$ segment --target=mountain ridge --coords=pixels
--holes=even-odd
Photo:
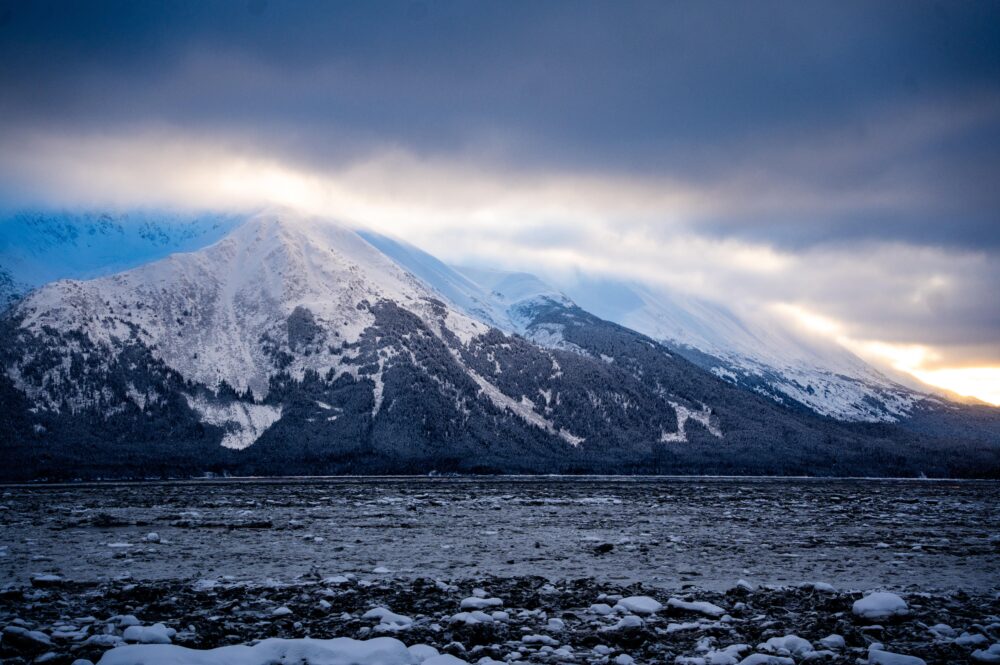
[[[314,474],[447,471],[548,473],[618,472],[862,475],[996,475],[997,449],[973,438],[954,441],[883,425],[853,425],[787,409],[712,375],[651,338],[588,313],[567,298],[523,276],[482,286],[453,271],[440,273],[456,289],[452,297],[481,306],[506,329],[473,316],[361,234],[323,220],[271,213],[255,217],[212,245],[95,280],[54,282],[33,292],[3,315],[0,391],[6,405],[0,447],[12,462],[3,472],[8,478],[129,477],[202,472]]]

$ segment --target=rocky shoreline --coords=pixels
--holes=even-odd
[[[201,650],[274,638],[353,638],[361,641],[389,635],[408,645],[424,645],[467,662],[603,663],[677,663],[683,665],[755,663],[921,663],[1000,662],[1000,606],[1000,594],[908,593],[882,613],[857,610],[866,594],[815,584],[792,587],[755,587],[742,581],[725,593],[689,589],[671,592],[639,584],[619,586],[585,578],[554,583],[542,577],[485,577],[456,582],[398,578],[383,570],[367,577],[309,575],[290,583],[249,583],[221,580],[139,582],[126,578],[104,583],[72,582],[53,575],[35,577],[30,586],[7,586],[0,593],[1,658],[7,664],[99,662],[108,650],[130,643],[167,643]]]

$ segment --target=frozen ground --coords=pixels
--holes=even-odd
[[[982,482],[851,481],[696,479],[545,479],[434,479],[288,480],[121,484],[62,487],[6,487],[0,491],[0,659],[5,664],[88,665],[505,665],[734,665],[1000,663],[999,484]]]
[[[227,575],[239,581],[291,580],[306,573],[458,579],[536,575],[558,580],[586,577],[619,585],[637,582],[672,590],[694,585],[707,590],[725,590],[742,578],[756,584],[792,584],[821,581],[841,589],[954,590],[981,592],[1000,589],[1000,484],[987,482],[755,479],[380,479],[213,481],[0,488],[0,580],[24,585],[35,574],[55,574],[74,581],[101,581],[129,574],[136,580],[217,579]]]

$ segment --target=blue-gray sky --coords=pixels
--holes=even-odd
[[[784,302],[829,321],[853,342],[925,349],[922,368],[1000,367],[1000,4],[994,2],[355,2],[65,2],[0,0],[0,205],[219,207],[255,204],[268,196],[389,229],[455,261],[494,261],[539,272],[580,269],[646,279],[758,307]]]

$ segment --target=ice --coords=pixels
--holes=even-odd
[[[274,617],[280,617],[287,616],[292,614],[292,610],[286,606],[282,606],[274,609],[270,614]]]
[[[169,644],[176,633],[174,629],[166,627],[163,623],[157,623],[150,626],[142,626],[132,625],[127,627],[123,634],[123,639],[127,642],[156,645]]]
[[[648,596],[631,596],[620,600],[617,604],[615,609],[639,615],[647,615],[654,614],[662,609],[663,605],[654,599]]]
[[[874,592],[866,597],[854,602],[852,610],[855,615],[870,620],[881,620],[908,614],[908,607],[905,601],[898,595],[888,592]]]
[[[312,665],[415,665],[420,662],[417,655],[412,652],[401,642],[392,638],[380,637],[364,641],[347,638],[336,638],[327,640],[306,638],[296,639],[268,638],[253,646],[239,645],[221,647],[210,650],[196,650],[174,645],[134,645],[115,648],[105,653],[97,665],[270,665],[274,663],[308,663]],[[437,662],[438,656],[431,656],[422,662],[431,665],[459,665],[466,662],[458,659]]]
[[[700,613],[713,617],[719,617],[725,614],[725,609],[711,603],[700,601],[689,602],[674,598],[670,598],[667,603],[668,606],[673,608]]]

